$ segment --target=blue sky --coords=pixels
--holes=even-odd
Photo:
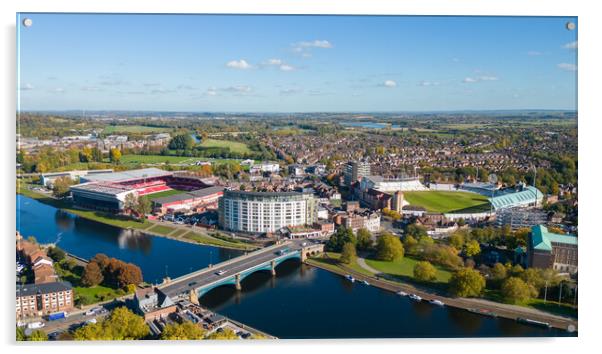
[[[488,17],[383,17],[337,16],[135,15],[53,14],[21,14],[18,18],[18,92],[21,110],[54,110],[77,109],[100,110],[245,111],[285,112],[338,111],[409,111],[519,109],[576,109],[577,30],[568,31],[564,24],[576,18]],[[27,28],[19,24],[24,17],[32,18],[33,25]]]

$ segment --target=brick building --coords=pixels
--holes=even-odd
[[[527,267],[546,268],[552,268],[560,272],[571,273],[576,273],[578,264],[577,237],[573,235],[566,235],[549,232],[545,226],[541,225],[537,225],[532,227],[529,237],[527,252]]]
[[[16,285],[16,315],[17,319],[32,317],[38,317],[52,313],[64,311],[69,313],[73,308],[73,303],[74,299],[72,285],[68,282],[50,282],[52,283]]]

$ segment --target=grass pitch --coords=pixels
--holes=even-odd
[[[411,205],[422,206],[429,212],[446,213],[471,213],[489,211],[490,205],[486,197],[476,193],[453,191],[413,191],[411,192],[404,192],[404,197]]]
[[[239,142],[223,140],[219,140],[207,138],[202,141],[200,145],[203,147],[216,147],[229,148],[231,152],[242,153],[251,153],[251,151],[247,145],[243,143]]]

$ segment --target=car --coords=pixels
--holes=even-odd
[[[85,324],[96,324],[97,322],[96,318],[91,318],[93,319],[90,319],[86,321],[85,320]]]
[[[218,272],[214,273],[220,276],[226,273],[226,271],[224,270],[219,270],[221,271],[216,271]]]
[[[193,281],[193,282],[188,283],[188,286],[193,286],[197,284],[197,281]]]
[[[244,339],[248,339],[251,335],[251,333],[247,333],[249,332],[242,334],[241,338],[242,337]]]

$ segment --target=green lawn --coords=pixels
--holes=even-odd
[[[240,241],[232,240],[234,241],[229,241],[217,238],[211,237],[190,231],[181,237],[191,240],[195,241],[198,243],[210,245],[220,247],[225,247],[238,249],[249,250],[257,248],[257,247]]]
[[[412,191],[410,192],[404,192],[404,198],[412,205],[421,206],[430,212],[446,213],[455,212],[480,212],[489,210],[489,203],[486,197],[479,194],[467,192],[439,191]]]
[[[92,287],[86,287],[81,283],[81,279],[84,269],[82,266],[76,266],[71,269],[70,270],[66,264],[64,260],[58,263],[55,263],[55,269],[61,280],[70,282],[74,287],[74,300],[77,305],[85,305],[113,299],[126,293],[120,289],[115,289],[101,285],[99,285]]]
[[[152,227],[147,230],[153,232],[163,235],[166,235],[170,233],[175,230],[174,228],[162,225],[156,225]]]
[[[420,261],[409,257],[404,257],[401,259],[390,262],[371,259],[366,259],[366,263],[371,267],[384,273],[409,280],[414,281],[413,270],[414,266]],[[434,265],[437,270],[437,272],[435,283],[447,283],[451,277],[452,273],[449,271],[435,265]]]
[[[150,134],[153,133],[157,133],[168,132],[172,130],[171,128],[163,127],[155,127],[136,125],[109,125],[104,128],[103,133],[107,134],[124,133],[146,133]]]
[[[231,152],[244,153],[251,153],[251,151],[247,145],[243,143],[233,141],[221,140],[206,138],[201,142],[200,146],[205,147],[220,147],[229,148]]]
[[[150,200],[154,200],[160,198],[170,196],[184,193],[184,192],[179,190],[175,190],[171,189],[173,190],[168,190],[148,195],[148,197]]]
[[[178,229],[177,231],[172,234],[172,236],[176,237],[180,237],[181,236],[187,232],[189,231],[185,229]]]
[[[174,164],[175,163],[180,163],[187,160],[192,160],[192,158],[183,156],[156,155],[143,155],[130,154],[122,156],[120,162],[123,164],[136,164],[138,163],[143,164],[166,163]]]

